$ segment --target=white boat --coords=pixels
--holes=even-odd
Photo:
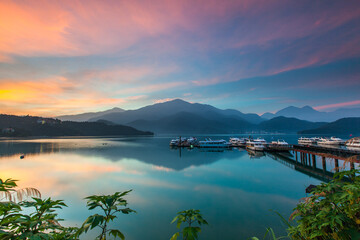
[[[298,144],[305,145],[312,144],[316,143],[316,140],[313,138],[300,137],[298,140]]]
[[[173,147],[175,146],[179,146],[180,144],[180,140],[178,137],[177,139],[173,139],[171,140],[169,145]]]
[[[280,139],[276,141],[273,141],[267,146],[268,150],[279,151],[289,151],[290,149],[290,148],[289,144],[285,141],[281,139]]]
[[[193,137],[190,137],[186,139],[186,142],[191,145],[193,145],[197,144],[198,140],[197,142],[197,138]]]
[[[203,141],[199,141],[199,147],[202,148],[225,148],[230,147],[230,143],[225,141],[226,140],[220,139],[222,140],[212,140],[209,138]]]
[[[350,139],[345,142],[346,147],[350,149],[360,150],[360,137],[356,137],[351,139]]]
[[[246,140],[243,138],[230,138],[229,141],[230,145],[236,147],[241,146],[245,146],[246,144]]]
[[[318,137],[312,137],[311,139],[315,140],[314,141],[314,143],[316,143],[321,139]]]
[[[254,142],[260,143],[265,147],[269,144],[266,142],[267,141],[262,138],[258,138],[256,139],[251,140]]]
[[[285,141],[281,139],[280,139],[276,141],[272,141],[271,144],[271,145],[282,146],[289,146],[289,144]]]
[[[317,142],[318,145],[340,145],[344,142],[343,140],[339,138],[332,137],[330,138],[320,138]]]
[[[170,142],[170,146],[174,147],[175,146],[187,147],[192,146],[197,144],[197,139],[194,137],[188,137],[190,138],[185,137],[181,137],[181,140],[180,138],[172,139]]]
[[[258,151],[263,151],[265,150],[265,146],[259,141],[255,141],[251,140],[246,143],[246,148],[251,150]]]
[[[343,139],[335,137],[331,137],[330,140],[334,141],[339,143],[339,145],[344,145],[345,143],[345,141]]]

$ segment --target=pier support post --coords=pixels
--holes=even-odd
[[[305,154],[306,164],[308,167],[309,163],[309,156],[306,152]]]
[[[311,155],[309,152],[307,155],[308,165],[311,166],[311,159],[310,161],[311,157]]]
[[[335,171],[338,172],[339,172],[339,164],[338,159],[334,159],[335,161]]]
[[[294,151],[295,157],[296,164],[298,161],[298,155],[297,151]]]
[[[323,171],[326,172],[326,159],[323,155],[322,159],[322,163]]]
[[[304,165],[304,153],[302,152],[300,152],[301,160],[301,164]]]
[[[312,165],[315,170],[316,167],[316,156],[314,155],[312,155]]]

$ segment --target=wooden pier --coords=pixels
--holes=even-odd
[[[314,145],[302,145],[294,144],[296,145],[282,146],[269,146],[262,152],[253,152],[248,150],[250,157],[260,157],[266,155],[283,164],[305,174],[323,181],[331,181],[335,173],[345,169],[354,169],[360,167],[360,149],[349,149],[338,147],[330,147]],[[189,147],[185,145],[180,145],[179,148],[184,147]],[[195,144],[190,147],[197,147],[199,146]],[[236,146],[238,147],[245,148],[245,146]],[[180,151],[180,157],[181,155],[181,149]]]
[[[355,163],[360,163],[360,158],[352,158],[355,156],[359,156],[360,154],[360,149],[358,150],[353,150],[340,148],[330,147],[326,147],[315,145],[293,145],[292,150],[297,152],[325,157],[338,159],[345,160],[350,160],[349,158],[353,159],[352,161],[357,162]]]
[[[339,148],[326,147],[314,145],[293,145],[293,151],[296,164],[307,167],[307,171],[312,171],[314,174],[321,175],[322,178],[332,177],[333,173],[330,172],[339,172],[341,168],[346,169],[355,169],[355,164],[360,164],[360,150],[354,150]],[[327,170],[328,166],[326,165],[330,164],[330,161],[334,161],[334,167],[329,171]]]

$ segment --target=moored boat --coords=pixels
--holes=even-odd
[[[170,146],[173,147],[187,147],[196,146],[198,142],[196,138],[194,137],[188,137],[190,138],[185,137],[181,137],[181,138],[172,139],[170,142]]]
[[[320,138],[317,142],[318,145],[340,145],[344,142],[343,140],[339,138],[332,137],[330,138]]]
[[[285,141],[281,139],[280,139],[276,141],[273,141],[267,146],[269,150],[283,151],[287,151],[291,149],[290,148],[289,144]]]
[[[337,137],[334,137],[334,136],[330,138],[331,140],[339,143],[339,145],[344,145],[345,143],[346,142],[342,139]]]
[[[178,137],[177,139],[173,139],[171,140],[169,145],[171,146],[169,147],[175,147],[180,146],[180,140]]]
[[[251,140],[246,143],[246,148],[251,150],[258,151],[263,151],[265,150],[265,146],[259,141],[257,141]]]
[[[289,146],[289,144],[285,141],[283,139],[279,139],[277,141],[273,141],[272,140],[271,145],[286,146]]]
[[[202,148],[225,148],[230,147],[230,143],[225,141],[226,140],[220,139],[222,140],[212,140],[209,138],[203,141],[199,141],[199,147]]]
[[[261,138],[257,138],[252,140],[254,142],[261,143],[265,148],[268,144],[265,139]]]
[[[351,149],[360,150],[360,137],[357,137],[350,139],[345,142],[346,147],[349,149]]]
[[[298,140],[298,144],[305,145],[312,144],[316,143],[316,140],[313,138],[300,137]]]
[[[234,147],[242,147],[246,145],[246,140],[243,138],[230,138],[229,141],[230,145]]]

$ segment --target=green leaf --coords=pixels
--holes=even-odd
[[[113,229],[111,230],[110,230],[109,234],[113,236],[114,238],[119,237],[123,240],[125,239],[125,237],[119,230]]]
[[[170,240],[177,240],[177,239],[180,234],[178,231],[177,233],[176,233],[172,236]]]

